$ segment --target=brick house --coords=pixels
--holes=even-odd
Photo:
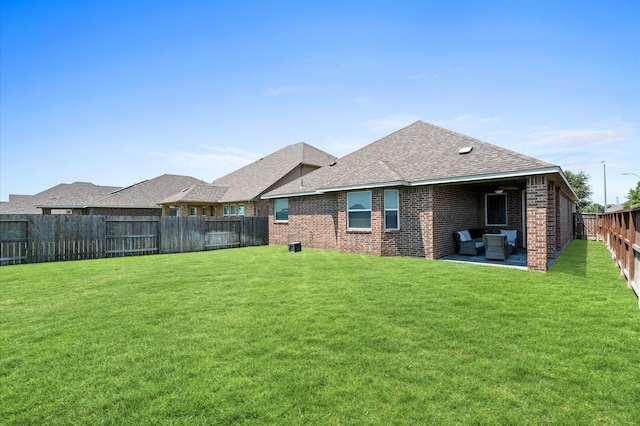
[[[77,213],[76,208],[106,197],[113,192],[119,190],[121,187],[113,186],[104,186],[98,185],[88,182],[75,182],[70,184],[62,183],[36,194],[27,196],[23,195],[18,196],[9,194],[9,202],[0,204],[0,214],[66,214]]]
[[[330,164],[267,193],[262,198],[269,201],[269,243],[275,245],[298,241],[304,246],[365,254],[413,256],[437,259],[456,253],[457,248],[452,235],[457,230],[478,228],[488,232],[497,232],[502,229],[516,229],[518,233],[517,245],[527,251],[528,270],[547,271],[548,259],[554,259],[572,239],[572,218],[576,197],[560,167],[423,122],[418,121]]]
[[[261,195],[273,189],[288,183],[334,161],[337,158],[308,144],[301,142],[286,147],[243,167],[216,180],[210,184],[200,183],[184,189],[160,201],[165,216],[210,216],[225,217],[248,216],[268,216],[269,208],[269,202],[260,199]]]

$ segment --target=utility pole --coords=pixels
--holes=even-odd
[[[607,194],[606,175],[606,162],[603,160],[601,163],[603,164],[604,178],[604,211],[606,214],[607,210]]]

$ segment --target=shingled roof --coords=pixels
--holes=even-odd
[[[46,205],[64,205],[58,208],[73,208],[104,197],[114,191],[120,188],[116,186],[101,186],[88,182],[75,182],[70,184],[62,183],[32,196],[22,197],[17,200],[4,203],[0,206],[0,214],[42,214],[41,206]]]
[[[265,192],[273,188],[283,178],[300,166],[306,166],[321,167],[329,164],[337,158],[304,142],[300,142],[286,147],[220,178],[215,180],[212,185],[216,186],[227,187],[228,189],[221,198],[220,202],[246,201],[255,199]]]
[[[337,160],[333,166],[326,166],[265,194],[264,198],[273,198],[291,195],[302,195],[328,191],[381,186],[449,183],[533,174],[562,172],[558,166],[506,149],[421,121],[414,123]]]
[[[221,198],[229,188],[225,187],[221,187],[210,184],[198,184],[183,190],[159,202],[159,204],[189,203],[206,202],[220,202]]]
[[[159,208],[159,203],[166,198],[194,185],[205,184],[203,181],[189,176],[165,174],[155,178],[138,183],[121,189],[106,197],[89,204],[85,207],[137,208]]]

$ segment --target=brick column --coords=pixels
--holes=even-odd
[[[527,243],[528,269],[538,271],[547,272],[547,217],[548,195],[547,187],[548,183],[546,176],[532,176],[527,178],[526,214],[527,216]]]
[[[555,187],[553,183],[548,183],[547,195],[548,199],[547,208],[547,259],[553,259],[556,257],[557,235],[557,203]]]
[[[419,213],[421,227],[422,229],[422,233],[424,252],[425,258],[434,259],[434,201],[434,186],[431,185],[426,187],[422,195],[421,204],[422,202],[422,209]]]
[[[556,226],[556,248],[555,253],[560,252],[564,247],[564,239],[563,228],[564,230],[563,222],[564,214],[563,207],[561,204],[562,200],[562,196],[559,187],[555,187],[555,200],[556,202],[555,206],[556,218],[555,222]]]
[[[339,192],[336,198],[337,210],[337,250],[341,252],[345,252],[345,244],[347,224],[346,205],[346,192]]]

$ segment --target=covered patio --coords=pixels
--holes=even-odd
[[[545,271],[551,264],[570,239],[570,233],[566,230],[571,219],[572,211],[570,200],[563,193],[561,186],[563,182],[557,180],[553,181],[549,176],[506,176],[500,178],[435,186],[435,198],[450,200],[450,209],[434,212],[434,221],[441,232],[442,252],[434,257],[444,260],[492,265]],[[493,255],[488,260],[483,250],[476,252],[460,249],[460,241],[456,241],[455,232],[469,229],[473,233],[472,238],[476,241],[482,241],[482,234],[496,234],[509,230],[516,233],[515,250],[504,260],[493,260]]]
[[[458,254],[458,253],[443,257],[439,260],[466,263],[472,263],[493,266],[497,266],[514,268],[526,270],[528,269],[527,264],[527,254],[525,249],[519,248],[516,253],[510,254],[506,260],[495,260],[487,259],[484,252],[474,256]]]

